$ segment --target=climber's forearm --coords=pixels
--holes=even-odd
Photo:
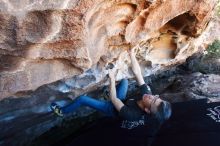
[[[135,74],[135,76],[137,80],[139,86],[144,85],[142,84],[146,84],[145,83],[144,79],[141,73],[137,73],[139,74]]]
[[[123,106],[124,106],[123,102],[119,99],[117,97],[115,85],[115,80],[114,79],[110,79],[110,99],[114,106],[117,110],[118,111],[120,111]]]
[[[134,53],[131,53],[130,56],[131,58],[132,70],[136,78],[139,85],[141,85],[145,84],[144,78],[143,77],[141,73],[141,69],[139,64],[136,58]]]

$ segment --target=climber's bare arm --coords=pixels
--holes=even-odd
[[[141,69],[139,64],[135,56],[136,56],[135,49],[134,47],[133,49],[131,49],[129,53],[130,55],[132,67],[132,70],[136,78],[139,85],[141,85],[145,84],[144,78],[143,77],[141,73]]]
[[[116,71],[112,70],[109,72],[110,84],[110,99],[113,104],[117,110],[118,111],[122,110],[121,109],[124,105],[122,101],[118,98],[117,97],[116,91],[115,80],[115,72]]]

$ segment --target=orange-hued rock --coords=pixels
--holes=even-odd
[[[179,29],[181,29],[181,27],[188,27],[190,35],[195,36],[196,36],[201,33],[201,30],[203,30],[206,24],[210,18],[213,8],[215,4],[215,0],[186,0],[188,1],[182,0],[163,0],[159,1],[159,0],[146,9],[142,10],[138,16],[127,26],[126,31],[126,39],[127,41],[136,43],[138,41],[145,40],[152,37],[153,33],[157,32],[160,28],[164,26],[167,22],[176,17],[180,15],[185,13],[189,13],[195,20],[189,18],[187,22],[183,19],[179,19],[178,21],[180,24],[179,26],[175,26]],[[194,21],[193,23],[191,22]]]
[[[149,71],[154,70],[154,65],[157,64],[166,66],[177,64],[198,50],[198,46],[192,45],[195,40],[199,38],[210,19],[212,15],[216,0],[135,0],[65,0],[61,1],[33,0],[18,0],[16,1],[6,0],[0,2],[0,100],[21,91],[34,90],[42,85],[79,75],[98,64],[103,69],[109,62],[113,62],[119,70],[118,79],[131,76],[128,71],[129,65],[129,58],[127,52],[129,48],[139,45],[138,50],[138,58],[147,62],[151,62],[151,66],[148,66]]]

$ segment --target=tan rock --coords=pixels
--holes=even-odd
[[[188,35],[196,36],[201,33],[201,30],[203,30],[205,26],[205,25],[209,20],[211,18],[211,14],[216,3],[216,1],[214,0],[206,1],[208,0],[190,0],[186,1],[180,0],[168,0],[160,1],[158,0],[156,3],[152,4],[149,8],[142,10],[138,16],[127,26],[126,31],[126,39],[128,42],[132,42],[137,43],[137,41],[141,42],[140,41],[148,39],[152,37],[154,32],[156,32],[169,21],[178,16],[182,14],[187,13],[189,14],[188,18],[180,20],[178,20],[179,24],[172,24],[174,25],[170,26],[177,30],[182,28],[183,30],[187,29],[191,33]],[[185,27],[185,29],[183,28],[181,27]]]
[[[183,60],[194,53],[197,49],[190,45],[203,31],[211,17],[216,0],[159,0],[155,1],[137,0],[65,0],[61,1],[57,0],[52,1],[42,0],[20,0],[14,1],[8,0],[0,1],[0,100],[21,91],[34,90],[40,86],[77,75],[94,66],[98,63],[105,67],[108,62],[113,62],[121,70],[118,79],[130,76],[128,72],[129,65],[128,56],[125,51],[134,46],[139,45],[138,59],[150,62],[152,66],[148,66],[150,70],[154,70],[153,66],[157,64],[166,66],[175,64]]]

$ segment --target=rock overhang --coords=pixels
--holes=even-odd
[[[0,81],[1,97],[6,97],[20,91],[34,90],[40,86],[81,74],[85,71],[98,64],[101,68],[105,68],[108,63],[114,63],[119,70],[118,79],[131,76],[129,72],[129,57],[127,51],[132,47],[136,46],[138,50],[137,56],[144,66],[143,70],[148,70],[147,74],[154,70],[156,65],[161,65],[166,66],[178,64],[198,50],[198,46],[193,45],[197,41],[204,30],[211,17],[216,1],[212,0],[207,1],[203,0],[191,0],[187,1],[173,0],[156,1],[134,0],[127,0],[113,1],[100,0],[96,1],[92,0],[85,1],[85,0],[76,1],[68,0],[59,3],[53,2],[47,2],[43,1],[25,1],[25,4],[18,1],[19,5],[11,2],[3,2],[0,13],[1,25],[1,42],[0,46],[1,64]],[[101,72],[105,75],[106,73],[105,69]]]

